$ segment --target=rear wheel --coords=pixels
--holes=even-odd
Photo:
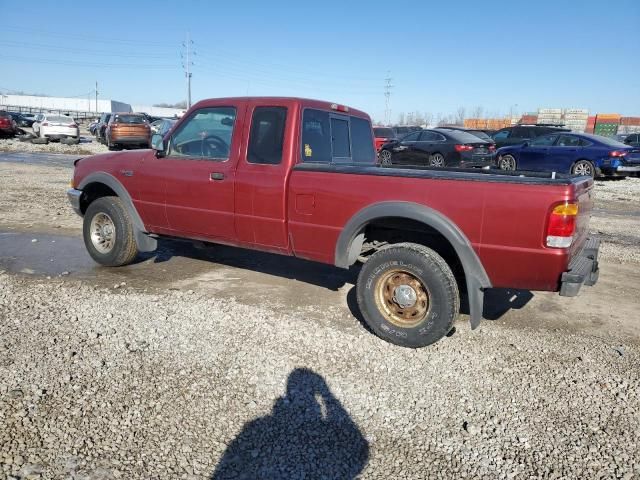
[[[445,161],[444,156],[440,153],[433,153],[429,158],[429,165],[432,167],[444,167],[445,163]]]
[[[426,346],[435,342],[447,334],[451,329],[459,310],[459,294],[457,284],[451,269],[442,257],[432,250],[422,245],[411,243],[400,243],[381,249],[367,260],[360,272],[357,283],[357,297],[359,307],[366,323],[377,335],[389,342],[406,347],[415,348]]]
[[[595,169],[593,165],[590,161],[586,160],[578,160],[573,166],[571,172],[572,174],[577,175],[590,176],[593,178],[595,175]]]
[[[85,245],[90,256],[98,263],[105,266],[121,266],[131,263],[138,253],[132,221],[120,198],[111,196],[99,198],[90,204],[85,213],[83,224],[83,236]]]
[[[510,154],[506,154],[502,156],[501,157],[498,164],[498,165],[501,170],[512,171],[516,170],[516,162],[515,157],[514,157]]]

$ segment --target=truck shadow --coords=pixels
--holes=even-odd
[[[346,270],[333,266],[291,257],[216,244],[212,246],[198,246],[190,242],[166,239],[161,239],[156,252],[140,255],[137,262],[153,259],[154,263],[164,263],[176,256],[185,257],[266,274],[296,280],[335,291],[346,285],[355,285],[360,268],[357,264]],[[510,310],[523,308],[534,296],[530,291],[514,289],[488,289],[485,293],[483,315],[485,319],[494,320],[500,319]],[[355,287],[351,287],[347,295],[347,303],[352,314],[363,323],[363,318],[357,304]],[[465,291],[462,289],[460,314],[469,314],[469,307]]]
[[[355,283],[359,269],[355,266],[346,271],[333,266],[292,257],[217,244],[212,246],[198,246],[190,242],[176,240],[162,239],[158,241],[158,249],[154,252],[139,255],[136,264],[153,258],[154,263],[161,263],[166,262],[177,256],[195,259],[241,269],[245,269],[260,273],[296,280],[336,291],[346,284]]]
[[[369,460],[369,443],[338,399],[332,393],[322,376],[306,368],[298,368],[289,373],[285,395],[276,400],[269,414],[246,423],[241,431],[228,446],[210,478],[212,480],[237,479],[281,479],[304,478],[315,479],[326,478],[355,479],[362,471]]]

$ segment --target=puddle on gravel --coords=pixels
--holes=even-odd
[[[88,254],[81,237],[51,234],[0,231],[0,269],[16,273],[81,280],[100,287],[111,287],[124,281],[129,288],[164,290],[168,289],[193,290],[217,296],[234,297],[247,304],[266,304],[285,305],[288,311],[298,308],[316,307],[321,311],[338,306],[346,310],[345,294],[355,282],[355,272],[290,257],[218,245],[200,248],[189,242],[161,239],[157,252],[140,255],[134,264],[115,268],[103,267],[95,263]]]

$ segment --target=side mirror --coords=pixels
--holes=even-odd
[[[528,147],[529,146],[529,142],[527,141],[523,142],[522,145],[523,149],[524,147]]]
[[[164,156],[165,152],[165,148],[163,139],[162,135],[156,134],[155,133],[152,137],[151,142],[151,148],[156,151],[156,155],[159,157]]]

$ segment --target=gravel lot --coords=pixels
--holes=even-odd
[[[88,278],[0,273],[0,423],[0,477],[58,479],[235,478],[338,478],[488,478],[589,478],[640,479],[640,334],[637,329],[637,283],[640,279],[640,179],[597,183],[596,211],[591,224],[607,241],[602,251],[601,283],[572,300],[539,293],[528,303],[471,333],[464,315],[456,324],[456,332],[430,348],[413,351],[386,344],[366,331],[342,306],[347,292],[323,293],[322,287],[227,266],[222,269],[202,261],[193,282],[175,278],[150,284],[126,269],[116,281],[112,270],[98,269]],[[0,162],[0,231],[61,233],[79,236],[80,222],[67,205],[64,195],[71,169]],[[146,269],[160,270],[163,264],[150,262]]]
[[[494,324],[473,334],[462,324],[462,332],[427,349],[413,351],[387,345],[365,331],[346,332],[295,316],[279,315],[267,308],[243,306],[232,299],[212,299],[192,291],[168,291],[161,295],[133,291],[124,286],[117,289],[96,289],[77,283],[0,275],[1,359],[0,416],[7,427],[0,434],[0,461],[5,474],[22,475],[39,471],[46,478],[205,478],[217,469],[216,478],[352,478],[357,472],[364,478],[630,478],[640,471],[640,368],[638,345],[620,345],[585,335],[561,335],[532,328],[511,328]],[[274,469],[283,469],[282,475],[269,474]]]

